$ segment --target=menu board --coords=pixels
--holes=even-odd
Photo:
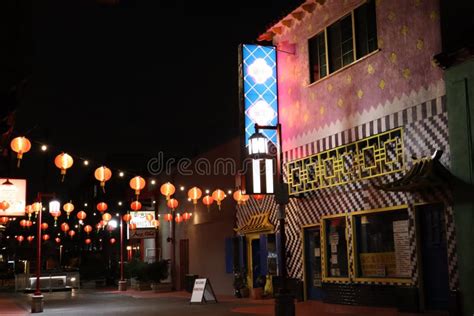
[[[401,220],[399,221],[393,221],[393,232],[395,253],[396,271],[396,275],[400,277],[410,277],[410,249],[408,227],[408,220]]]

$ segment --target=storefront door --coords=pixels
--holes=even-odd
[[[322,278],[321,259],[320,236],[320,228],[321,227],[317,226],[304,229],[304,243],[305,269],[306,291],[307,299],[314,300],[322,300],[323,296],[322,287]]]
[[[442,204],[437,204],[433,205],[424,205],[417,207],[421,225],[421,241],[423,268],[423,278],[425,309],[430,310],[446,310],[448,306],[448,290],[449,292],[448,277],[447,248],[446,235],[446,229],[444,213],[444,208]]]

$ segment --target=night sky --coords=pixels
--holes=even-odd
[[[165,157],[193,156],[238,135],[238,99],[237,52],[239,43],[256,43],[256,39],[266,28],[298,6],[301,1],[295,0],[258,1],[212,2],[183,1],[121,0],[114,5],[107,4],[110,0],[95,1],[89,0],[7,0],[2,2],[1,15],[3,27],[1,33],[7,48],[0,53],[2,73],[1,92],[5,93],[12,85],[22,80],[27,80],[19,95],[15,129],[17,135],[25,134],[32,140],[54,145],[49,156],[41,156],[37,145],[25,158],[25,170],[14,170],[16,177],[27,176],[33,184],[48,181],[49,173],[55,171],[52,160],[59,151],[65,151],[88,158],[99,163],[114,161],[116,167],[144,170],[146,161],[160,151],[165,152]],[[41,170],[35,179],[31,173],[35,170]],[[62,186],[67,192],[72,187]]]

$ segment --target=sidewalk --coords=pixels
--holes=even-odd
[[[29,312],[25,311],[25,309],[17,304],[15,300],[8,296],[8,294],[4,293],[0,293],[0,315],[5,316],[18,316],[29,315]]]

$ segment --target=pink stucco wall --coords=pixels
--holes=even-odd
[[[283,127],[283,139],[284,151],[300,145],[306,141],[318,139],[318,130],[330,128],[339,121],[338,129],[349,128],[366,120],[376,118],[382,106],[385,114],[390,111],[391,104],[421,93],[426,100],[435,96],[441,92],[434,87],[442,86],[442,72],[432,61],[433,55],[441,51],[439,12],[439,2],[435,0],[376,0],[377,27],[379,51],[368,57],[355,63],[348,68],[309,86],[309,68],[307,40],[364,2],[360,0],[328,0],[324,5],[317,5],[315,10],[274,38],[274,42],[280,50],[278,56],[280,122]],[[294,55],[287,52],[294,50]]]

